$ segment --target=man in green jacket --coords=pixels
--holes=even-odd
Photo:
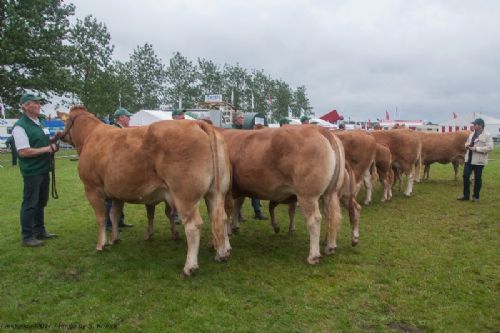
[[[43,245],[43,239],[50,239],[56,237],[56,235],[48,232],[45,228],[44,219],[44,209],[47,203],[49,194],[49,173],[51,170],[51,154],[55,153],[58,149],[57,145],[49,143],[49,131],[41,125],[39,118],[41,106],[42,97],[31,94],[24,94],[21,98],[20,103],[23,111],[23,115],[14,125],[12,133],[19,157],[19,164],[24,183],[23,196],[20,215],[20,221],[22,232],[22,246],[37,247]]]

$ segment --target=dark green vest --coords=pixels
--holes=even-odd
[[[34,176],[49,173],[51,166],[49,153],[45,153],[35,157],[25,158],[19,157],[19,163],[21,172],[23,176]],[[49,136],[43,132],[43,127],[36,124],[24,114],[13,126],[19,126],[23,128],[28,136],[30,147],[35,148],[45,147],[49,145]]]

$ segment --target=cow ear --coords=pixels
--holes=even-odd
[[[57,117],[63,121],[65,124],[69,118],[69,114],[64,112],[57,111]]]

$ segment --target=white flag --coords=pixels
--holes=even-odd
[[[292,108],[291,110],[290,106],[288,106],[288,118],[291,119],[292,117]]]
[[[232,88],[231,95],[231,105],[235,106],[234,105],[234,91]]]
[[[252,91],[251,100],[251,109],[254,110],[254,95]]]

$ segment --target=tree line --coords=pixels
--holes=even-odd
[[[9,117],[18,112],[20,96],[26,91],[34,91],[48,98],[59,96],[74,103],[82,103],[95,115],[104,116],[113,112],[119,104],[134,112],[143,109],[157,109],[162,105],[176,106],[181,99],[184,108],[191,108],[203,105],[205,94],[222,94],[224,100],[230,102],[239,110],[263,113],[275,119],[287,116],[290,108],[295,117],[312,111],[304,85],[294,88],[282,80],[272,78],[262,70],[242,68],[239,64],[229,64],[219,65],[210,60],[202,58],[191,61],[178,52],[174,53],[166,66],[155,52],[152,44],[148,43],[136,47],[125,62],[113,60],[114,47],[111,43],[111,36],[106,26],[91,15],[70,24],[70,18],[75,15],[75,5],[58,0],[2,0],[0,5],[0,94]]]

